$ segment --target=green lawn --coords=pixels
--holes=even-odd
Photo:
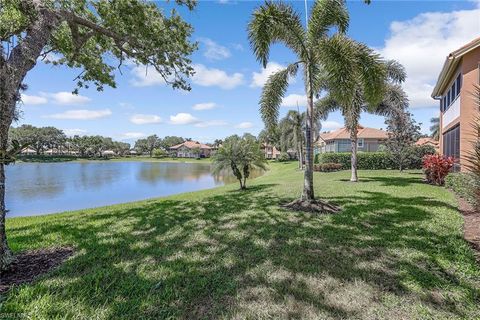
[[[360,171],[361,183],[348,183],[349,171],[325,174],[315,173],[317,195],[343,206],[343,213],[331,216],[315,216],[304,213],[293,213],[279,209],[278,204],[299,197],[303,175],[295,169],[297,163],[281,164],[272,163],[270,172],[251,182],[249,190],[240,193],[234,185],[161,199],[36,218],[17,218],[8,220],[10,243],[15,251],[52,246],[71,245],[76,247],[76,255],[55,271],[32,284],[13,289],[4,299],[2,313],[26,312],[34,318],[120,319],[213,318],[255,319],[280,318],[315,319],[480,319],[480,267],[476,264],[472,251],[462,238],[462,218],[457,211],[455,198],[444,189],[423,184],[420,172]]]

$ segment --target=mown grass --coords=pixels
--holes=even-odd
[[[361,183],[348,183],[349,171],[325,174],[315,173],[315,187],[317,195],[343,206],[343,213],[336,215],[322,216],[284,211],[277,204],[297,198],[301,190],[302,174],[295,170],[296,163],[271,165],[272,169],[265,175],[252,181],[247,191],[237,191],[234,185],[160,199],[49,216],[10,219],[7,226],[11,245],[15,251],[52,246],[69,245],[76,247],[77,254],[58,269],[32,284],[13,289],[4,297],[1,313],[25,313],[34,318],[134,319],[201,318],[255,319],[280,318],[315,319],[480,319],[480,267],[476,264],[472,251],[462,238],[462,218],[457,211],[455,198],[444,189],[422,184],[420,172],[360,171]]]

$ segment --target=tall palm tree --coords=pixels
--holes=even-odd
[[[431,137],[436,140],[440,140],[439,139],[440,128],[439,130],[440,123],[440,118],[438,117],[434,117],[430,119],[431,126],[430,127]]]
[[[358,130],[361,112],[365,112],[385,116],[391,115],[395,112],[404,112],[408,104],[407,96],[399,85],[406,77],[406,73],[402,65],[395,61],[390,61],[382,62],[384,72],[373,72],[369,75],[365,74],[364,68],[360,65],[353,65],[350,71],[357,77],[358,81],[343,87],[342,91],[351,91],[355,93],[353,99],[346,100],[339,91],[339,87],[334,83],[330,84],[329,93],[324,97],[316,102],[316,112],[322,113],[324,116],[330,112],[338,110],[342,113],[345,123],[345,128],[350,132],[351,148],[351,182],[358,182],[357,164]],[[370,84],[362,80],[365,76],[376,77],[373,81],[377,83],[381,83],[381,101],[368,97],[366,93]]]
[[[284,142],[282,148],[284,149],[290,146],[293,146],[297,152],[299,164],[299,168],[302,168],[303,164],[303,154],[304,144],[305,138],[303,133],[306,116],[306,114],[294,110],[290,110],[280,123],[281,133],[281,140]]]
[[[300,67],[302,68],[307,100],[305,135],[305,168],[303,193],[300,201],[307,202],[313,202],[315,198],[313,186],[313,150],[314,96],[318,95],[327,83],[331,84],[335,83],[343,89],[348,83],[349,89],[358,78],[352,76],[350,69],[359,64],[364,71],[362,81],[366,83],[365,95],[370,99],[378,98],[379,90],[375,75],[384,71],[380,65],[378,57],[369,49],[348,38],[344,35],[349,23],[349,16],[343,0],[317,0],[312,7],[306,30],[302,24],[299,16],[288,4],[267,2],[254,12],[248,27],[250,43],[258,61],[266,68],[269,58],[270,46],[275,43],[281,43],[293,51],[298,60],[270,76],[264,87],[260,101],[260,110],[264,123],[268,126],[273,126],[277,123],[280,104],[288,86],[289,77],[295,77]],[[353,99],[353,92],[344,92],[344,99],[349,100]],[[334,34],[331,29],[337,29]],[[339,55],[342,59],[337,61]],[[344,65],[345,60],[349,63]]]

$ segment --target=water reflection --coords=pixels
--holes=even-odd
[[[80,209],[126,202],[209,188],[219,185],[236,182],[235,178],[227,171],[214,176],[211,172],[211,165],[202,163],[159,163],[137,162],[97,162],[62,163],[24,163],[7,166],[7,205],[9,210],[8,217],[33,215]],[[252,177],[259,176],[261,172],[253,172]]]

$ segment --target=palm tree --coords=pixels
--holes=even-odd
[[[226,138],[223,144],[215,154],[213,158],[214,173],[218,173],[224,170],[231,170],[234,175],[238,180],[240,185],[240,189],[242,190],[246,189],[246,181],[249,177],[252,170],[255,169],[267,170],[266,161],[262,152],[259,144],[253,136],[246,134],[242,137],[236,135]]]
[[[286,151],[285,149],[286,147],[291,146],[297,151],[300,170],[303,166],[303,156],[304,144],[305,138],[303,133],[306,116],[306,114],[298,112],[299,111],[290,110],[280,123],[281,133],[281,137],[284,142],[285,147],[282,146],[282,151]]]
[[[358,80],[354,83],[343,86],[343,90],[335,83],[331,83],[333,89],[329,89],[329,93],[324,97],[316,102],[316,112],[326,115],[330,112],[337,110],[341,111],[345,122],[345,128],[350,132],[351,148],[351,182],[358,182],[357,164],[358,130],[361,112],[366,112],[384,116],[388,116],[396,112],[404,112],[408,105],[408,100],[403,90],[399,85],[406,77],[406,73],[402,65],[395,61],[381,62],[384,71],[370,72],[360,65],[352,65],[350,72],[356,76]],[[376,78],[370,80],[380,85],[381,91],[379,95],[383,100],[378,101],[378,96],[372,97],[368,97],[366,93],[370,84],[362,79],[366,77]],[[355,92],[353,99],[346,100],[338,90]]]
[[[270,46],[275,43],[281,43],[293,51],[298,60],[270,76],[264,87],[260,101],[260,110],[263,120],[267,127],[275,126],[278,119],[279,107],[288,86],[288,78],[296,76],[301,66],[303,70],[303,76],[307,101],[305,133],[305,160],[304,187],[300,202],[314,202],[313,175],[313,152],[314,98],[328,84],[336,83],[339,87],[343,88],[357,81],[358,77],[353,77],[351,70],[356,64],[360,64],[366,75],[362,80],[367,84],[365,94],[369,99],[378,98],[378,86],[376,82],[377,76],[372,76],[384,71],[379,65],[378,57],[369,49],[346,37],[344,33],[348,27],[349,17],[344,1],[340,0],[320,0],[315,2],[312,8],[306,30],[302,25],[300,17],[288,4],[267,2],[254,12],[248,27],[250,43],[258,61],[266,68],[269,58]],[[353,92],[344,92],[344,99],[353,100]],[[336,33],[331,33],[332,29],[337,29]],[[340,60],[335,60],[340,56]]]
[[[434,117],[430,119],[431,126],[430,127],[431,137],[436,140],[439,140],[439,135],[440,129],[439,131],[440,122],[440,118],[438,117]]]

